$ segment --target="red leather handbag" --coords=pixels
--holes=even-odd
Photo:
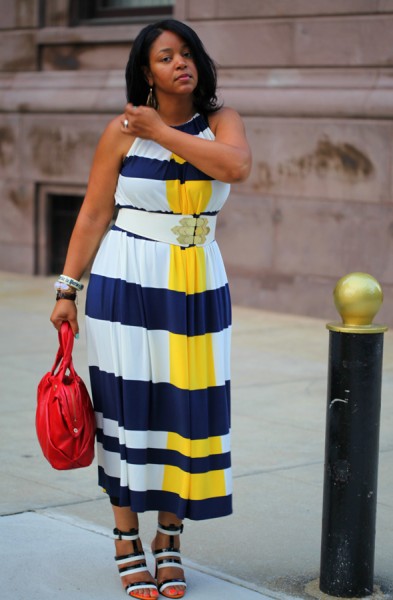
[[[89,466],[94,458],[94,447],[96,426],[93,407],[89,394],[83,381],[76,373],[73,365],[72,354],[74,339],[72,331],[68,322],[63,322],[58,335],[59,339],[59,347],[55,361],[50,372],[46,373],[39,383],[37,391],[36,422],[36,432],[43,454],[54,469],[65,470]]]

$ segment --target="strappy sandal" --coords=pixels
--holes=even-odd
[[[137,542],[139,535],[138,529],[132,529],[127,532],[120,531],[117,527],[113,531],[114,540],[132,541],[134,553],[122,555],[117,555],[114,557],[119,569],[119,574],[121,578],[128,575],[138,573],[149,572],[146,564],[145,555],[143,550],[139,550]],[[148,589],[155,590],[156,594],[152,598],[158,597],[158,593],[157,586],[150,581],[141,581],[129,584],[124,588],[126,593],[133,598],[144,600],[146,600],[146,595],[141,595],[140,591]],[[121,567],[119,566],[135,561],[139,561],[134,564]]]
[[[179,535],[183,532],[183,525],[178,526],[174,525],[165,526],[159,523],[158,524],[157,531],[170,537],[169,547],[152,551],[156,561],[156,570],[155,577],[157,581],[157,587],[159,592],[167,598],[176,599],[182,598],[185,594],[187,585],[185,579],[179,578],[166,579],[162,581],[159,581],[159,570],[163,568],[174,567],[181,568],[181,559],[180,550],[174,547],[174,536]],[[164,591],[173,586],[182,586],[183,589],[173,594]]]

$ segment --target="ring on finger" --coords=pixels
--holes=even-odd
[[[128,126],[129,121],[126,119],[125,119],[122,124],[123,124],[123,127],[127,128]]]

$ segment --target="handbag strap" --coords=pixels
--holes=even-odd
[[[63,380],[68,369],[74,378],[76,374],[73,366],[72,357],[72,353],[74,341],[73,333],[70,325],[68,321],[64,321],[58,333],[59,347],[51,372],[53,376],[58,368],[57,376],[62,380]]]

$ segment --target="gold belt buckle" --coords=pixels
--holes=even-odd
[[[191,245],[203,244],[206,240],[206,237],[210,231],[210,227],[208,227],[208,218],[204,217],[184,217],[179,220],[180,225],[174,226],[171,230],[177,238],[178,244]]]

